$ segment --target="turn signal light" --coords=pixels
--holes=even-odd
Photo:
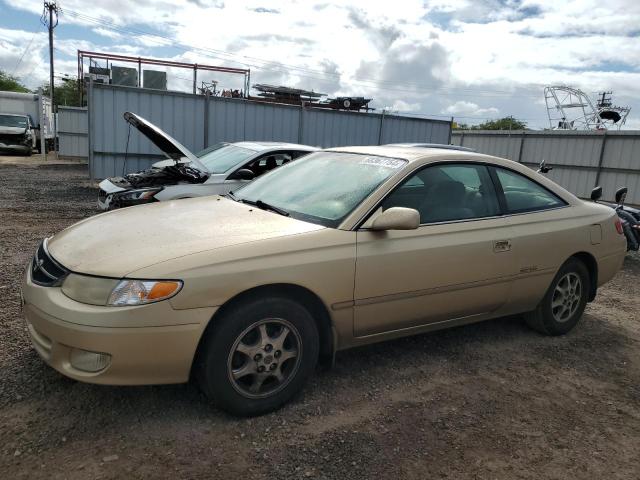
[[[150,280],[125,280],[120,281],[112,291],[106,305],[119,306],[127,306],[147,304],[167,299],[173,296],[179,292],[182,286],[182,281]]]

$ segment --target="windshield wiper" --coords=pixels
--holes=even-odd
[[[233,193],[233,191],[229,191],[225,196],[233,200],[234,201],[239,201],[235,196]]]
[[[263,210],[268,210],[279,214],[285,216],[290,216],[289,212],[282,209],[269,204],[261,200],[252,201],[245,199],[239,199],[240,202],[255,206]]]

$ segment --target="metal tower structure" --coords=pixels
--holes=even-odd
[[[581,90],[566,86],[547,86],[544,90],[547,112],[551,129],[558,130],[595,130],[620,129],[625,122],[630,111],[630,107],[623,107],[613,106],[611,102],[611,92],[606,92],[599,94],[599,99],[595,105],[588,96]]]

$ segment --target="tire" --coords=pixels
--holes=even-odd
[[[300,391],[307,379],[315,370],[319,353],[319,336],[316,324],[310,313],[299,303],[285,297],[270,297],[253,299],[230,308],[216,322],[205,334],[198,357],[196,378],[201,389],[221,409],[238,416],[255,416],[276,410]]]
[[[581,318],[588,300],[590,284],[589,272],[583,262],[575,258],[571,258],[565,262],[556,275],[544,297],[534,311],[525,314],[525,320],[529,327],[543,334],[552,336],[565,334],[572,330]]]

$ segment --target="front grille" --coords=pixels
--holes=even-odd
[[[101,189],[99,189],[98,197],[101,202],[103,202],[106,200],[107,196],[107,192]]]
[[[31,264],[31,273],[32,281],[37,284],[43,286],[60,286],[69,272],[69,271],[57,263],[49,254],[46,248],[46,240],[44,240],[38,248]]]
[[[24,134],[0,134],[0,143],[2,143],[10,145],[17,145],[21,144],[24,140]]]

